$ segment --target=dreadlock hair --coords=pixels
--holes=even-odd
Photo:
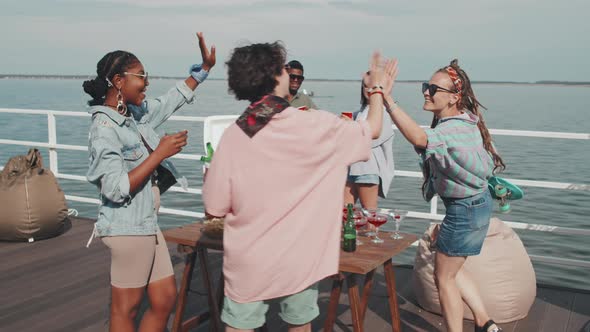
[[[106,54],[97,64],[97,77],[91,80],[84,81],[82,85],[85,92],[90,95],[93,99],[88,101],[89,106],[99,105],[103,106],[109,86],[108,80],[112,82],[113,77],[117,74],[121,75],[133,65],[139,62],[138,58],[130,52],[118,50]]]
[[[458,63],[458,59],[453,59],[448,66],[439,69],[437,72],[448,73],[446,68],[450,67],[456,71],[462,82],[462,86],[461,91],[458,91],[460,98],[457,104],[458,110],[467,110],[479,118],[477,125],[480,132],[485,150],[491,154],[494,164],[494,173],[503,171],[506,167],[502,159],[493,145],[491,136],[485,124],[483,114],[479,111],[479,107],[486,109],[477,99],[473,91],[469,77],[463,69],[461,69]],[[422,186],[423,197],[424,196],[429,176],[425,176],[424,182]],[[428,175],[430,174],[430,166],[427,162],[424,166],[424,173]],[[438,118],[433,116],[431,128],[434,128],[438,122]]]

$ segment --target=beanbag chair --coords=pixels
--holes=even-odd
[[[68,218],[68,211],[64,194],[51,171],[43,168],[41,154],[37,149],[31,149],[27,156],[17,156],[10,159],[0,174],[0,225],[0,240],[11,241],[32,241],[56,236],[68,229],[71,224]]]
[[[523,244],[516,233],[507,225],[497,218],[492,218],[486,238],[480,254],[468,257],[463,268],[469,272],[474,281],[479,287],[480,294],[490,317],[499,323],[508,322],[521,319],[527,316],[536,296],[536,279],[532,264]],[[434,313],[441,314],[438,292],[434,279],[435,248],[430,248],[432,231],[439,225],[433,225],[428,229],[420,240],[415,260],[413,275],[414,288],[418,304],[426,310]],[[469,308],[464,303],[464,318],[473,320],[473,316]]]

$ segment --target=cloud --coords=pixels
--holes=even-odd
[[[581,42],[583,33],[590,30],[590,23],[585,17],[590,5],[580,0],[570,0],[567,4],[545,0],[498,1],[488,2],[457,0],[450,3],[395,1],[330,1],[310,0],[304,1],[172,0],[168,1],[144,0],[68,0],[49,3],[41,1],[8,2],[0,14],[0,38],[3,42],[3,51],[0,55],[0,73],[12,72],[77,74],[91,73],[98,59],[112,49],[127,49],[137,54],[150,68],[150,72],[166,75],[183,75],[187,66],[199,60],[194,31],[203,31],[208,41],[217,45],[220,67],[232,48],[247,42],[285,41],[290,58],[297,58],[303,61],[309,78],[355,78],[366,64],[370,52],[377,47],[386,54],[399,57],[402,65],[400,79],[422,79],[455,56],[478,74],[478,79],[495,80],[521,80],[554,79],[587,80],[590,70],[584,59],[590,55],[590,44]],[[213,75],[223,76],[224,70],[219,67]]]

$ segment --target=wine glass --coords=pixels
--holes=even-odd
[[[373,243],[382,243],[385,241],[384,240],[378,237],[379,229],[379,227],[387,222],[388,216],[387,214],[381,213],[376,209],[369,209],[368,212],[369,216],[367,217],[367,221],[376,227],[375,231],[375,235],[373,239],[372,240]]]
[[[373,209],[366,209],[362,207],[361,206],[360,210],[366,219],[367,218],[371,215],[371,211],[375,212],[377,210]],[[370,229],[366,232],[365,231],[365,236],[369,237],[373,237],[377,234],[375,232]]]
[[[400,224],[407,215],[408,211],[396,209],[392,212],[390,212],[390,216],[392,216],[394,221],[395,229],[394,233],[391,236],[391,238],[396,240],[405,238],[399,233],[399,230]]]
[[[357,231],[357,235],[356,246],[361,245],[364,243],[358,239],[359,237],[358,233],[361,228],[367,225],[367,220],[364,216],[361,211],[355,211],[354,214],[354,221],[355,227]]]

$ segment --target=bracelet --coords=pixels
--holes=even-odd
[[[387,105],[386,107],[386,111],[389,113],[391,113],[400,106],[398,104],[394,99],[393,104],[393,108],[392,105]]]
[[[384,98],[384,95],[382,91],[371,91],[373,92],[369,92],[368,95],[370,97],[375,94],[379,94],[383,97],[381,98]]]
[[[193,64],[189,69],[189,74],[200,84],[204,82],[207,79],[208,75],[208,71],[207,71],[202,68],[202,64]]]

